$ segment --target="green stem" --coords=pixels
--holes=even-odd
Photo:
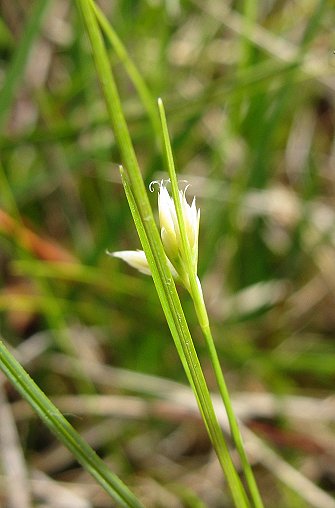
[[[250,507],[240,479],[236,471],[232,461],[213,407],[212,401],[205,380],[193,343],[168,264],[161,240],[157,229],[141,173],[124,116],[118,92],[98,25],[90,0],[76,0],[82,13],[90,40],[97,71],[106,103],[107,110],[117,143],[120,150],[122,162],[128,176],[136,212],[141,223],[141,231],[146,234],[141,238],[159,297],[173,337],[176,343],[181,345],[182,351],[188,366],[187,375],[191,376],[191,386],[195,391],[200,410],[203,417],[211,440],[227,479],[236,507],[241,508]]]
[[[161,118],[167,163],[172,191],[182,243],[182,254],[188,268],[189,284],[188,289],[192,297],[199,322],[205,337],[207,347],[221,396],[226,410],[231,431],[235,444],[240,456],[243,469],[255,507],[260,508],[263,506],[253,474],[246,454],[236,418],[233,411],[228,390],[224,378],[213,339],[210,328],[208,316],[203,296],[200,282],[194,270],[191,259],[191,250],[189,246],[187,236],[184,218],[181,205],[177,179],[164,108],[163,102],[160,98],[158,103]]]
[[[211,331],[208,319],[204,319],[204,316],[207,316],[207,312],[200,287],[197,292],[191,294],[200,325],[204,335],[207,348],[213,368],[221,397],[225,407],[229,423],[231,434],[239,454],[243,470],[255,508],[263,508],[263,504],[253,472],[250,465],[239,428],[238,422],[233,409],[228,389],[224,377]],[[207,321],[207,325],[201,324]]]

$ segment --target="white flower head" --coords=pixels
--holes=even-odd
[[[197,276],[198,246],[199,225],[200,217],[200,210],[196,208],[195,198],[194,197],[190,206],[186,199],[187,185],[184,191],[179,190],[179,195],[186,233],[187,247],[190,252],[190,256],[185,257],[175,205],[173,199],[170,195],[163,181],[159,182],[155,181],[150,184],[149,188],[152,192],[154,183],[159,183],[158,207],[162,241],[171,272],[175,280],[179,280],[188,290],[190,286],[190,272]],[[112,256],[119,258],[146,275],[151,275],[151,271],[149,267],[145,253],[141,250],[135,251],[120,251],[111,253]],[[189,261],[189,257],[191,262],[191,267]]]
[[[181,237],[174,200],[170,195],[163,180],[159,184],[158,207],[162,241],[167,255],[182,280],[185,279],[184,274],[188,272],[187,265],[187,260],[183,258]],[[192,268],[196,275],[197,270],[198,252],[198,238],[199,232],[200,210],[196,208],[195,197],[190,206],[186,199],[186,194],[187,186],[184,191],[179,190],[179,195],[185,226],[188,245],[191,255]]]

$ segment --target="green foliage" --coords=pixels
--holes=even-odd
[[[269,392],[281,396],[328,397],[333,391],[335,368],[334,328],[334,124],[334,9],[330,2],[234,2],[231,9],[218,1],[131,2],[125,0],[101,3],[126,52],[127,61],[134,62],[147,88],[142,94],[105,33],[105,39],[133,141],[146,183],[166,177],[153,111],[143,102],[143,93],[164,100],[178,178],[188,181],[201,209],[199,272],[221,363],[228,374],[227,383],[231,391]],[[33,378],[46,384],[49,393],[88,393],[94,384],[98,393],[128,393],[127,388],[107,386],[84,366],[87,357],[101,365],[129,369],[132,374],[144,372],[184,383],[184,377],[151,281],[106,255],[106,251],[140,248],[119,177],[120,152],[108,124],[108,118],[82,22],[72,3],[37,1],[30,10],[9,1],[0,26],[0,66],[2,86],[0,92],[1,153],[0,186],[1,333],[12,346],[33,345],[37,333],[42,333],[45,346],[28,369]],[[148,506],[158,504],[156,489],[142,479],[153,479],[168,495],[186,500],[199,497],[209,506],[215,506],[216,485],[211,499],[196,481],[187,484],[187,473],[192,469],[202,478],[201,464],[210,459],[202,454],[203,434],[192,434],[183,419],[171,424],[168,416],[147,421],[135,429],[116,430],[115,443],[124,442],[124,455],[110,446],[110,436],[100,442],[102,453],[107,449],[126,483],[138,489]],[[155,445],[147,445],[147,456],[137,442],[161,443],[174,436],[175,427],[190,438],[185,455],[169,456],[171,469],[154,459]],[[273,471],[266,475],[262,466],[257,474],[268,507],[288,506],[293,497],[285,491]],[[196,348],[206,371],[207,356],[188,296],[180,289],[193,336],[200,338]],[[305,442],[296,449],[298,456],[288,458],[297,470],[308,459],[319,465]],[[281,454],[279,431],[271,418],[272,432],[263,437]],[[79,371],[56,360],[60,350],[68,356],[79,356]],[[313,481],[320,486],[335,460],[331,454],[324,471],[317,468]],[[315,416],[309,438],[318,447],[321,424]],[[98,423],[89,415],[85,421],[73,421],[82,432]],[[308,433],[292,415],[287,417],[289,429]],[[140,383],[130,391],[145,399]],[[26,447],[27,464],[35,451]],[[156,195],[149,196],[155,210]],[[332,494],[331,481],[325,488]]]

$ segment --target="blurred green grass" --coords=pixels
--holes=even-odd
[[[232,391],[264,391],[280,395],[333,396],[335,370],[334,253],[334,102],[335,80],[334,32],[335,12],[331,1],[258,3],[252,2],[177,2],[121,0],[114,4],[101,4],[154,96],[164,98],[180,180],[188,180],[201,208],[199,268],[221,359]],[[0,198],[1,332],[8,342],[17,346],[43,332],[49,344],[31,373],[50,395],[87,389],[65,374],[42,366],[68,342],[81,358],[93,359],[104,364],[185,381],[151,282],[105,254],[109,251],[140,247],[118,175],[118,151],[109,127],[81,19],[72,4],[62,0],[57,2],[38,1],[31,7],[22,2],[3,3],[0,30],[0,112],[1,138]],[[164,177],[164,167],[153,127],[122,66],[110,48],[110,54],[135,145],[147,183]],[[124,444],[151,436],[153,443],[173,433],[170,424],[156,421],[137,426],[129,421],[120,435]],[[266,478],[264,489],[270,506],[309,506],[300,499],[295,500],[273,479]],[[322,453],[315,460],[319,465],[314,481],[334,493],[334,452],[320,465]],[[117,445],[105,441],[104,449],[136,485],[136,466],[128,464],[129,456],[118,457]],[[199,351],[206,366],[205,353],[188,296],[182,294],[192,331],[199,340]],[[288,460],[297,467],[314,458],[302,450],[288,452]],[[34,456],[34,439],[27,438],[26,457]],[[160,470],[158,483],[166,486],[174,481]],[[28,434],[38,435],[39,424],[31,421]],[[202,435],[193,454],[201,457]],[[166,491],[186,497],[170,485]],[[142,467],[149,485],[152,475]],[[290,420],[282,426],[295,427]],[[272,496],[271,484],[277,484]]]

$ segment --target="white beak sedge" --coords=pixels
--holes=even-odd
[[[188,269],[187,260],[183,258],[180,231],[174,202],[167,189],[164,181],[151,183],[149,189],[152,190],[152,184],[159,183],[158,207],[162,241],[169,263],[174,278],[180,280],[187,288],[189,278],[188,273],[190,268],[197,275],[198,249],[198,242],[200,215],[200,209],[196,210],[195,197],[190,206],[186,199],[187,186],[184,191],[179,191],[188,244],[191,252],[191,262],[192,266]],[[136,250],[138,251],[121,251],[112,253],[113,256],[122,259],[142,273],[149,275],[151,274],[144,251]]]

